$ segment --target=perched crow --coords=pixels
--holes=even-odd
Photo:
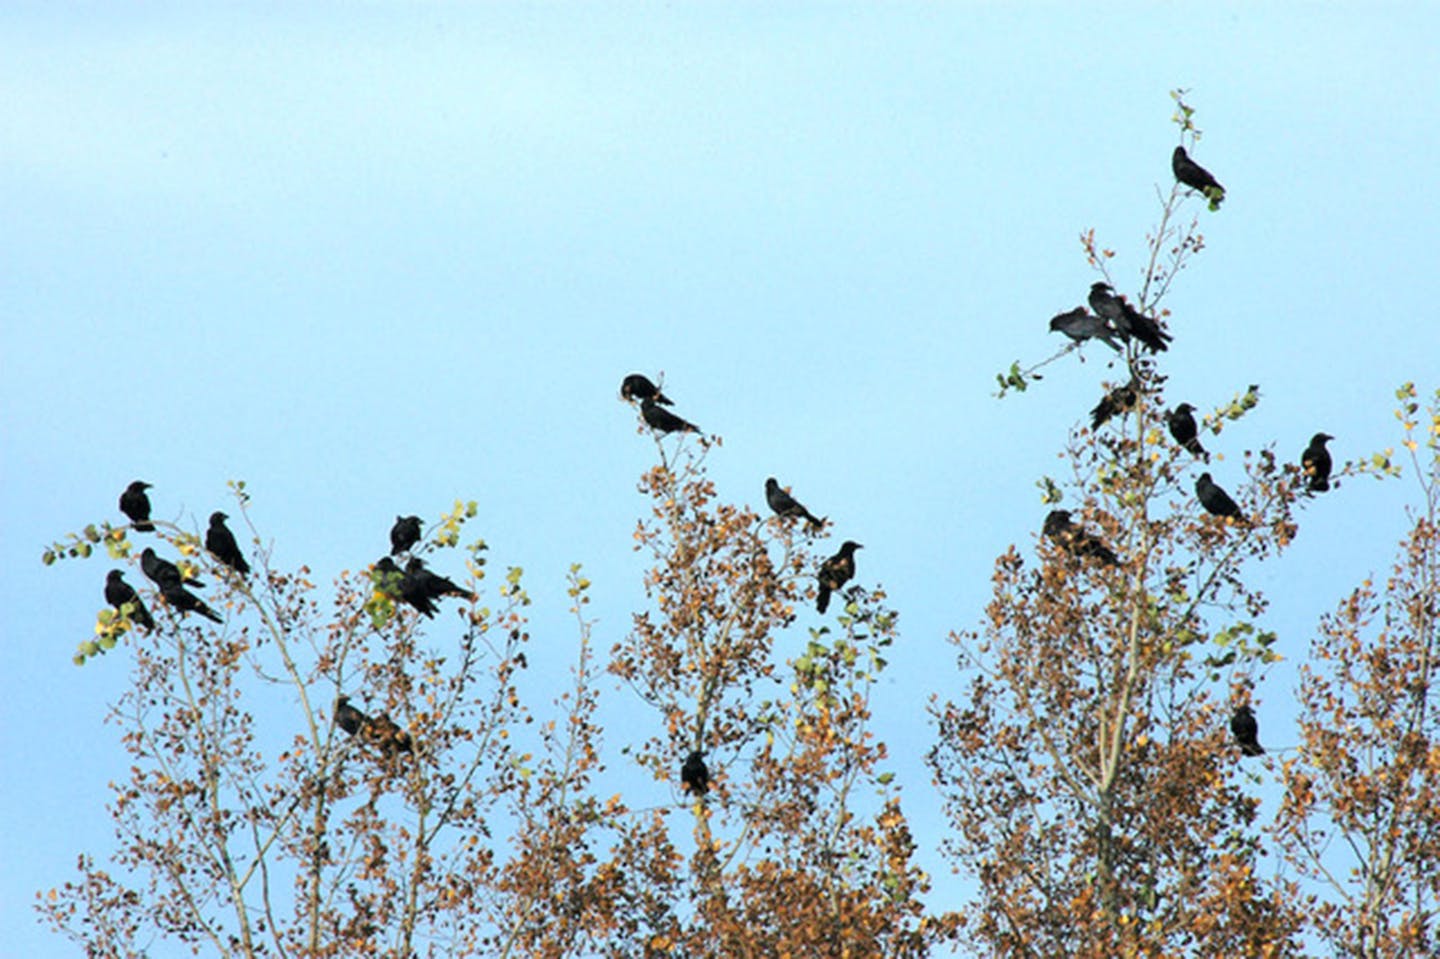
[[[171,583],[160,587],[161,595],[166,602],[183,614],[189,612],[196,612],[218,624],[223,623],[223,618],[199,598],[179,583]]]
[[[1239,507],[1223,488],[1214,483],[1209,472],[1204,472],[1198,478],[1195,485],[1196,494],[1204,509],[1213,515],[1221,517],[1231,517],[1242,522],[1244,517]]]
[[[349,703],[349,696],[341,695],[336,698],[333,718],[334,724],[353,737],[369,722],[369,718],[361,711]]]
[[[158,556],[152,548],[148,547],[141,553],[141,564],[142,572],[163,591],[168,587],[185,587],[204,588],[206,584],[196,579],[184,580],[180,570],[176,565]]]
[[[1209,462],[1209,455],[1198,439],[1197,425],[1193,415],[1194,407],[1188,403],[1181,403],[1168,413],[1166,418],[1169,431],[1173,439],[1181,446],[1193,455]]]
[[[775,478],[771,477],[766,480],[765,487],[767,503],[774,512],[782,517],[793,518],[804,518],[817,527],[822,527],[825,519],[816,517],[811,513],[780,486]]]
[[[243,576],[248,575],[250,567],[240,550],[233,534],[225,525],[225,520],[229,517],[224,513],[216,510],[210,517],[205,543],[208,551],[221,561]]]
[[[1242,705],[1235,709],[1229,724],[1236,742],[1240,747],[1244,756],[1255,756],[1262,755],[1265,751],[1258,742],[1258,724],[1252,709],[1249,705]]]
[[[1102,399],[1091,411],[1092,430],[1096,430],[1116,414],[1123,414],[1133,409],[1138,400],[1138,393],[1133,378],[1129,383],[1113,388]]]
[[[692,793],[698,797],[702,797],[708,792],[709,784],[709,771],[703,759],[703,753],[697,750],[691,752],[684,762],[681,771],[682,786],[684,790]]]
[[[1167,343],[1174,338],[1161,330],[1157,321],[1134,308],[1107,283],[1097,282],[1092,284],[1088,298],[1091,307],[1099,317],[1106,321],[1122,339],[1128,342],[1133,337],[1153,352],[1160,352],[1168,349]]]
[[[1084,306],[1080,306],[1071,311],[1057,315],[1050,320],[1049,328],[1051,332],[1061,332],[1074,342],[1081,343],[1089,339],[1098,339],[1117,352],[1123,348],[1114,338],[1115,332],[1103,318],[1089,313]]]
[[[1177,146],[1172,155],[1172,170],[1177,181],[1187,186],[1200,191],[1210,200],[1214,207],[1218,207],[1225,197],[1225,189],[1209,172],[1189,158],[1183,146]]]
[[[396,556],[407,552],[421,540],[422,524],[420,517],[412,515],[405,517],[398,516],[390,532],[391,550],[391,555]]]
[[[1108,283],[1096,282],[1091,285],[1088,301],[1095,314],[1100,318],[1124,340],[1128,341],[1131,337],[1131,330],[1122,299],[1114,293],[1113,289]]]
[[[1133,336],[1137,339],[1153,353],[1157,353],[1168,350],[1168,344],[1174,337],[1160,329],[1158,321],[1137,310],[1122,298],[1120,305],[1125,318],[1125,322]]]
[[[623,399],[633,402],[650,400],[661,405],[673,405],[671,400],[663,395],[659,388],[647,377],[642,374],[632,373],[623,379],[620,392]]]
[[[153,630],[155,625],[152,617],[134,589],[124,581],[122,570],[111,570],[107,575],[104,593],[107,602],[118,610],[126,603],[132,604],[131,620],[148,631]]]
[[[473,601],[477,598],[475,594],[459,586],[449,579],[430,571],[419,557],[412,557],[407,563],[405,570],[405,578],[415,584],[416,588],[423,589],[426,595],[434,599],[446,596],[454,596]]]
[[[1321,432],[1314,435],[1301,457],[1302,471],[1307,480],[1307,489],[1312,492],[1324,492],[1330,488],[1329,479],[1332,468],[1332,458],[1325,445],[1334,436]]]
[[[382,753],[388,756],[394,756],[400,753],[413,753],[413,742],[408,732],[402,729],[388,717],[388,713],[381,713],[374,717],[367,719],[363,727],[366,740],[378,746]]]
[[[852,541],[845,541],[838,552],[826,560],[821,566],[817,575],[819,586],[817,601],[817,611],[823,615],[828,607],[831,592],[840,589],[855,573],[854,551],[863,546]]]
[[[433,618],[438,610],[432,598],[420,583],[399,568],[391,557],[387,555],[376,562],[373,578],[377,586],[393,598],[397,598],[411,606],[428,618]],[[398,589],[398,598],[393,591]]]
[[[137,531],[153,532],[154,526],[149,521],[152,506],[145,491],[153,485],[139,480],[129,484],[119,499],[119,508],[132,522]]]
[[[1096,559],[1105,565],[1114,566],[1118,564],[1117,556],[1100,539],[1074,524],[1071,519],[1071,513],[1067,510],[1054,510],[1047,515],[1043,525],[1043,533],[1055,542],[1069,554],[1076,557]]]
[[[701,432],[697,426],[666,410],[657,405],[654,399],[644,399],[641,404],[642,416],[646,424],[655,430],[666,434],[677,431]]]

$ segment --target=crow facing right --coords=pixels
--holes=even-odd
[[[828,607],[831,592],[840,589],[855,573],[854,551],[864,547],[852,541],[845,541],[838,552],[826,560],[821,566],[817,575],[819,586],[817,598],[817,611],[824,615]]]
[[[1321,432],[1314,435],[1301,457],[1302,471],[1307,481],[1307,489],[1311,492],[1324,492],[1330,489],[1329,479],[1332,468],[1332,458],[1325,445],[1334,436]]]
[[[1194,407],[1187,402],[1179,404],[1166,415],[1168,430],[1174,440],[1194,456],[1209,461],[1209,455],[1199,441],[1197,425],[1193,415]]]
[[[1247,704],[1236,707],[1230,721],[1230,727],[1235,740],[1245,756],[1255,756],[1262,755],[1265,751],[1258,742],[1258,723],[1251,707]]]
[[[149,532],[154,530],[154,526],[150,522],[151,505],[145,490],[153,485],[137,480],[130,483],[119,498],[119,508],[132,522],[137,531]]]
[[[228,515],[217,510],[210,517],[205,541],[207,550],[218,559],[243,576],[249,575],[250,567],[239,548],[233,533],[224,525]]]

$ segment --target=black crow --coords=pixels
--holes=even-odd
[[[1070,510],[1054,510],[1047,515],[1043,525],[1043,533],[1072,556],[1097,559],[1105,565],[1114,566],[1118,564],[1117,556],[1098,538],[1072,523]]]
[[[1301,457],[1302,471],[1307,480],[1307,489],[1312,492],[1324,492],[1330,489],[1329,479],[1332,468],[1332,458],[1325,444],[1334,437],[1328,434],[1321,432],[1314,435]]]
[[[341,695],[336,698],[333,718],[334,724],[351,736],[356,735],[370,719],[365,714],[349,703],[349,696]]]
[[[819,586],[817,601],[817,611],[823,615],[828,607],[831,592],[840,589],[855,573],[854,551],[864,546],[852,541],[845,541],[838,552],[826,560],[821,566],[817,575]]]
[[[148,547],[141,552],[141,566],[143,574],[158,586],[162,591],[168,587],[185,587],[204,588],[206,584],[196,579],[184,580],[180,570],[175,564],[157,556],[152,548]]]
[[[420,541],[422,533],[422,522],[419,516],[412,516],[403,517],[398,516],[390,532],[391,550],[391,555],[399,555],[408,551]]]
[[[1138,392],[1133,379],[1128,383],[1111,389],[1091,411],[1092,430],[1096,430],[1116,414],[1123,414],[1133,409],[1138,401]]]
[[[171,583],[160,587],[161,595],[166,602],[183,614],[189,612],[196,612],[218,624],[223,623],[223,618],[199,598],[179,583]]]
[[[1208,463],[1209,455],[1199,441],[1197,425],[1193,415],[1194,407],[1188,403],[1181,403],[1168,413],[1166,418],[1169,431],[1174,441],[1195,456],[1203,458]]]
[[[1169,350],[1167,344],[1174,338],[1160,328],[1158,321],[1132,307],[1123,297],[1120,305],[1125,318],[1125,322],[1134,338],[1137,339],[1153,353]]]
[[[1225,195],[1225,189],[1210,173],[1191,159],[1183,146],[1177,146],[1172,153],[1172,171],[1177,181],[1204,194],[1214,207],[1218,208]]]
[[[119,508],[132,522],[137,531],[154,531],[154,526],[149,521],[152,506],[145,491],[153,485],[139,480],[129,484],[119,499]]]
[[[686,432],[701,432],[697,426],[670,412],[657,405],[654,399],[644,399],[641,404],[642,416],[646,424],[653,429],[662,433],[668,433],[677,431]]]
[[[1258,742],[1258,724],[1252,709],[1249,705],[1242,705],[1235,709],[1229,724],[1236,742],[1240,747],[1244,756],[1255,756],[1262,755],[1265,751]]]
[[[697,750],[691,752],[684,762],[681,771],[682,789],[702,798],[708,791],[709,785],[709,773],[708,768],[703,760],[703,753]]]
[[[793,518],[804,518],[818,528],[824,525],[824,518],[817,518],[780,486],[775,478],[771,477],[766,480],[765,487],[767,503],[774,512],[782,517]]]
[[[659,388],[647,377],[642,374],[632,373],[623,379],[620,392],[623,399],[632,402],[650,400],[663,405],[673,405],[672,401],[663,395]]]
[[[1214,483],[1210,473],[1204,472],[1198,478],[1195,485],[1196,494],[1205,510],[1215,516],[1233,518],[1242,522],[1244,517],[1239,507],[1223,488]]]
[[[148,631],[154,629],[155,624],[149,612],[134,589],[124,581],[122,570],[111,570],[107,575],[104,593],[107,602],[118,610],[127,602],[132,605],[131,620]]]
[[[1057,315],[1050,320],[1049,327],[1051,332],[1060,331],[1075,343],[1082,343],[1089,339],[1098,339],[1117,352],[1123,348],[1114,338],[1115,332],[1102,317],[1092,314],[1082,305],[1071,311]]]
[[[400,569],[388,554],[375,563],[373,578],[375,585],[392,598],[401,600],[428,618],[433,618],[438,609],[430,595],[419,581]]]
[[[239,548],[233,533],[225,525],[225,520],[229,517],[224,512],[217,511],[211,514],[205,542],[207,550],[217,558],[243,576],[248,575],[250,567]]]

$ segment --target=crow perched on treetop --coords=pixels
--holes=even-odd
[[[1115,553],[1098,538],[1072,522],[1070,510],[1054,510],[1047,515],[1043,525],[1043,533],[1072,556],[1097,559],[1105,565],[1114,566],[1119,563]]]
[[[632,373],[623,379],[620,391],[622,398],[630,402],[652,400],[656,403],[664,405],[673,405],[672,401],[664,395],[654,383],[642,374]]]
[[[129,484],[119,499],[119,508],[132,522],[137,531],[153,532],[154,526],[149,522],[151,505],[145,490],[151,488],[152,484],[137,480]]]
[[[703,797],[708,792],[709,784],[709,771],[703,760],[703,753],[698,750],[690,752],[683,764],[681,771],[681,780],[683,789],[699,797]]]
[[[1332,458],[1325,445],[1334,436],[1321,432],[1315,434],[1301,457],[1302,470],[1307,480],[1307,487],[1310,492],[1324,492],[1330,488],[1329,479],[1332,468]]]
[[[151,547],[147,547],[141,552],[141,571],[163,591],[168,586],[204,588],[206,584],[196,579],[184,580],[180,570],[176,565],[158,556]]]
[[[1209,472],[1203,472],[1197,480],[1195,486],[1198,499],[1207,512],[1220,517],[1230,517],[1243,522],[1244,517],[1239,507],[1223,488],[1214,483]]]
[[[641,404],[642,416],[646,424],[656,431],[667,434],[676,431],[687,432],[700,432],[698,427],[675,414],[657,405],[654,399],[644,399]]]
[[[1122,414],[1133,409],[1139,399],[1134,378],[1129,383],[1112,388],[1091,411],[1092,430],[1096,430],[1116,414]]]
[[[1258,723],[1249,704],[1236,707],[1230,721],[1230,727],[1235,740],[1245,756],[1255,756],[1262,755],[1265,751],[1258,742]]]
[[[153,619],[133,587],[124,581],[122,570],[111,570],[107,575],[104,593],[107,602],[118,610],[127,602],[132,605],[131,620],[146,630],[153,630],[155,626]]]
[[[821,566],[817,575],[819,586],[817,601],[817,611],[823,615],[827,610],[831,592],[840,589],[855,573],[854,551],[864,546],[852,541],[845,541],[838,552],[826,560]]]
[[[1115,332],[1103,318],[1090,313],[1084,306],[1078,306],[1074,310],[1057,315],[1050,320],[1049,327],[1051,332],[1059,331],[1076,343],[1082,343],[1089,339],[1098,339],[1117,352],[1123,348],[1114,338]]]
[[[391,550],[391,555],[399,555],[408,551],[420,541],[422,530],[422,522],[419,516],[412,516],[402,517],[398,515],[390,532]]]
[[[240,550],[233,534],[225,525],[225,520],[229,517],[224,513],[216,510],[210,517],[205,541],[207,550],[217,558],[243,576],[250,572],[250,567]]]
[[[765,483],[766,498],[769,506],[778,515],[788,518],[803,518],[816,527],[822,527],[825,519],[816,517],[782,488],[774,477],[769,477]]]
[[[1225,189],[1210,173],[1191,159],[1183,146],[1177,146],[1172,153],[1172,171],[1177,181],[1187,186],[1202,192],[1217,209],[1225,195]]]
[[[1194,407],[1188,403],[1181,403],[1167,414],[1167,423],[1170,434],[1175,441],[1193,455],[1209,462],[1209,455],[1198,439],[1198,431],[1196,422],[1193,416]]]
[[[334,724],[352,737],[358,733],[369,720],[365,714],[350,704],[348,695],[341,695],[336,698],[333,718]]]

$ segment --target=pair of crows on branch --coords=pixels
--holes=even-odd
[[[196,612],[216,623],[223,623],[223,618],[189,589],[203,588],[205,584],[195,579],[185,580],[177,566],[158,555],[148,546],[141,554],[141,570],[155,584],[166,603],[182,613]],[[211,514],[205,541],[206,549],[217,559],[243,577],[249,574],[250,568],[233,534],[225,524],[227,514],[217,511]],[[119,507],[137,532],[153,532],[155,528],[151,520],[151,504],[147,492],[153,485],[137,479],[128,485],[119,498]],[[107,602],[118,609],[128,602],[133,607],[132,619],[146,631],[154,628],[153,618],[132,586],[125,582],[122,570],[112,570],[107,576],[105,595]]]
[[[421,540],[421,518],[413,516],[397,517],[390,533],[392,552],[375,563],[376,583],[387,595],[395,596],[430,619],[439,611],[436,601],[445,596],[456,596],[473,602],[477,598],[474,593],[461,587],[448,578],[437,574],[427,568],[420,557],[411,555],[402,571],[392,558],[408,552]]]
[[[664,409],[661,405],[673,405],[656,384],[643,374],[633,373],[623,378],[620,390],[622,398],[630,402],[640,401],[642,418],[653,429],[662,433],[681,431],[699,431],[695,426]],[[864,546],[852,541],[845,541],[838,552],[822,563],[817,575],[818,584],[817,609],[822,615],[827,610],[831,593],[840,589],[855,573],[854,552]],[[825,519],[814,515],[779,484],[773,476],[765,481],[766,501],[774,513],[782,517],[804,519],[817,528],[824,527]]]

